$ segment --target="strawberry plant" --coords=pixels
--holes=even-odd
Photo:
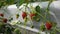
[[[2,33],[3,34],[12,34],[12,31],[15,29],[9,24],[5,24],[1,22],[0,23],[0,34]]]
[[[13,0],[3,0],[5,1],[1,0],[0,1],[0,8],[2,8],[4,6],[8,6],[13,4],[17,4],[16,5],[19,9],[19,5],[20,6],[24,3],[26,3],[25,10],[25,12],[21,12],[23,13],[21,15],[24,21],[24,25],[27,25],[27,21],[30,20],[30,23],[32,21],[36,21],[37,22],[42,21],[44,23],[42,24],[41,24],[39,28],[40,28],[41,31],[45,31],[46,33],[47,34],[48,31],[50,34],[56,34],[56,32],[60,32],[60,29],[59,31],[56,25],[58,24],[53,22],[55,21],[51,21],[50,18],[49,8],[50,4],[54,1],[52,0],[40,0],[43,1],[49,1],[47,8],[44,10],[45,9],[40,9],[42,8],[38,5],[34,8],[35,7],[31,6],[28,8],[32,9],[31,12],[28,13],[26,9],[27,8],[29,3],[34,2],[34,0],[29,0],[31,1],[27,0],[15,0],[17,1]],[[1,23],[0,26],[0,32],[2,32],[6,34],[12,34],[11,30],[13,30],[8,27],[5,27],[4,24]],[[6,18],[1,18],[2,20],[1,21],[5,23],[7,23],[8,19]],[[17,29],[16,29],[13,31],[17,33],[15,34],[22,34],[18,32],[20,31]],[[19,18],[19,14],[16,14],[16,18],[18,19]],[[3,17],[4,17],[4,14],[0,13],[0,16]],[[34,28],[35,27],[32,23],[31,26],[31,28]],[[14,19],[12,18],[11,18],[10,21]],[[30,18],[28,18],[29,15]],[[30,5],[31,5],[31,4],[30,3]],[[4,31],[3,32],[3,30],[4,30]],[[40,33],[39,32],[39,34],[40,34]]]

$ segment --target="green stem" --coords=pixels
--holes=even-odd
[[[53,1],[54,0],[50,0],[46,9],[49,10],[50,5]]]
[[[25,18],[24,22],[24,26],[28,25],[27,24],[27,18]]]
[[[47,17],[45,17],[39,13],[35,11],[35,8],[34,10],[33,5],[32,7],[30,3],[30,5],[32,10],[33,11],[37,13],[39,15],[46,21],[47,20],[48,21],[50,21],[45,18]]]
[[[26,16],[24,23],[25,27],[27,24],[27,20],[28,20]],[[28,3],[26,3],[25,8],[25,13],[27,11],[26,8],[28,7]]]
[[[50,5],[53,1],[54,0],[50,0],[46,9],[46,13],[48,14],[45,14],[45,19],[47,16],[50,17],[49,9]],[[50,20],[51,19],[47,20],[50,21]]]

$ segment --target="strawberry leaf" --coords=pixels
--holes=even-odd
[[[17,7],[21,6],[25,1],[26,0],[18,0],[16,4]]]
[[[14,4],[14,0],[7,0],[5,1],[8,5],[13,4]]]

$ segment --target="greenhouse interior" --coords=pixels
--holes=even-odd
[[[0,0],[0,34],[60,34],[60,0]]]

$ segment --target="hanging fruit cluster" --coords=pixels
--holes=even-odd
[[[51,30],[53,26],[53,24],[49,22],[44,23],[46,24],[41,24],[40,28],[41,27],[40,29],[43,31],[47,30]]]
[[[4,6],[13,5],[11,4],[16,4],[17,8],[18,7],[24,3],[28,3],[27,4],[31,2],[41,1],[39,0],[15,0],[17,1],[13,0],[0,0],[0,8]],[[40,0],[43,1],[51,1],[49,0]]]
[[[12,34],[12,31],[15,29],[9,24],[7,24],[8,19],[6,18],[4,18],[4,14],[2,13],[0,13],[0,34]]]
[[[2,22],[7,23],[8,19],[7,21],[7,18],[4,18],[4,14],[2,13],[0,13],[0,17],[2,18],[0,18]]]
[[[57,26],[56,26],[57,24],[53,22],[50,21],[50,20],[47,19],[47,17],[49,17],[50,14],[49,14],[49,7],[53,0],[49,0],[50,1],[45,11],[45,10],[40,8],[40,6],[39,5],[34,8],[32,6],[30,7],[32,9],[30,13],[28,13],[26,11],[25,12],[22,12],[22,18],[23,18],[23,20],[25,20],[25,26],[29,18],[27,16],[29,16],[32,21],[36,21],[39,22],[40,21],[44,22],[40,25],[40,29],[41,31],[47,31],[50,32],[50,34],[52,34],[52,32],[53,32],[53,34],[56,34],[57,31],[60,32],[59,30],[57,30]],[[5,0],[3,1],[3,0],[0,0],[0,9],[2,7],[8,5],[16,4],[17,7],[18,7],[24,3],[26,3],[26,6],[25,7],[27,7],[28,3],[30,3],[30,1],[29,0],[17,0],[15,1],[15,0]],[[12,29],[10,27],[5,27],[4,23],[7,23],[8,20],[7,18],[4,18],[4,14],[0,13],[0,18],[2,23],[0,23],[0,32],[6,33],[5,34],[13,34],[11,32]],[[19,33],[19,30],[18,29],[15,29],[15,30],[13,28],[14,32],[16,32],[16,34],[21,34],[21,33]],[[17,19],[19,18],[19,14],[16,14],[16,17]],[[34,28],[34,25],[33,24],[31,28]],[[10,21],[13,20],[13,18],[10,19]],[[31,3],[32,1],[34,2],[33,0],[31,0]],[[42,0],[42,1],[45,1],[45,0]],[[4,32],[3,32],[4,29]],[[1,29],[3,29],[1,30]],[[51,32],[51,31],[53,31]],[[46,14],[45,14],[46,13]]]

